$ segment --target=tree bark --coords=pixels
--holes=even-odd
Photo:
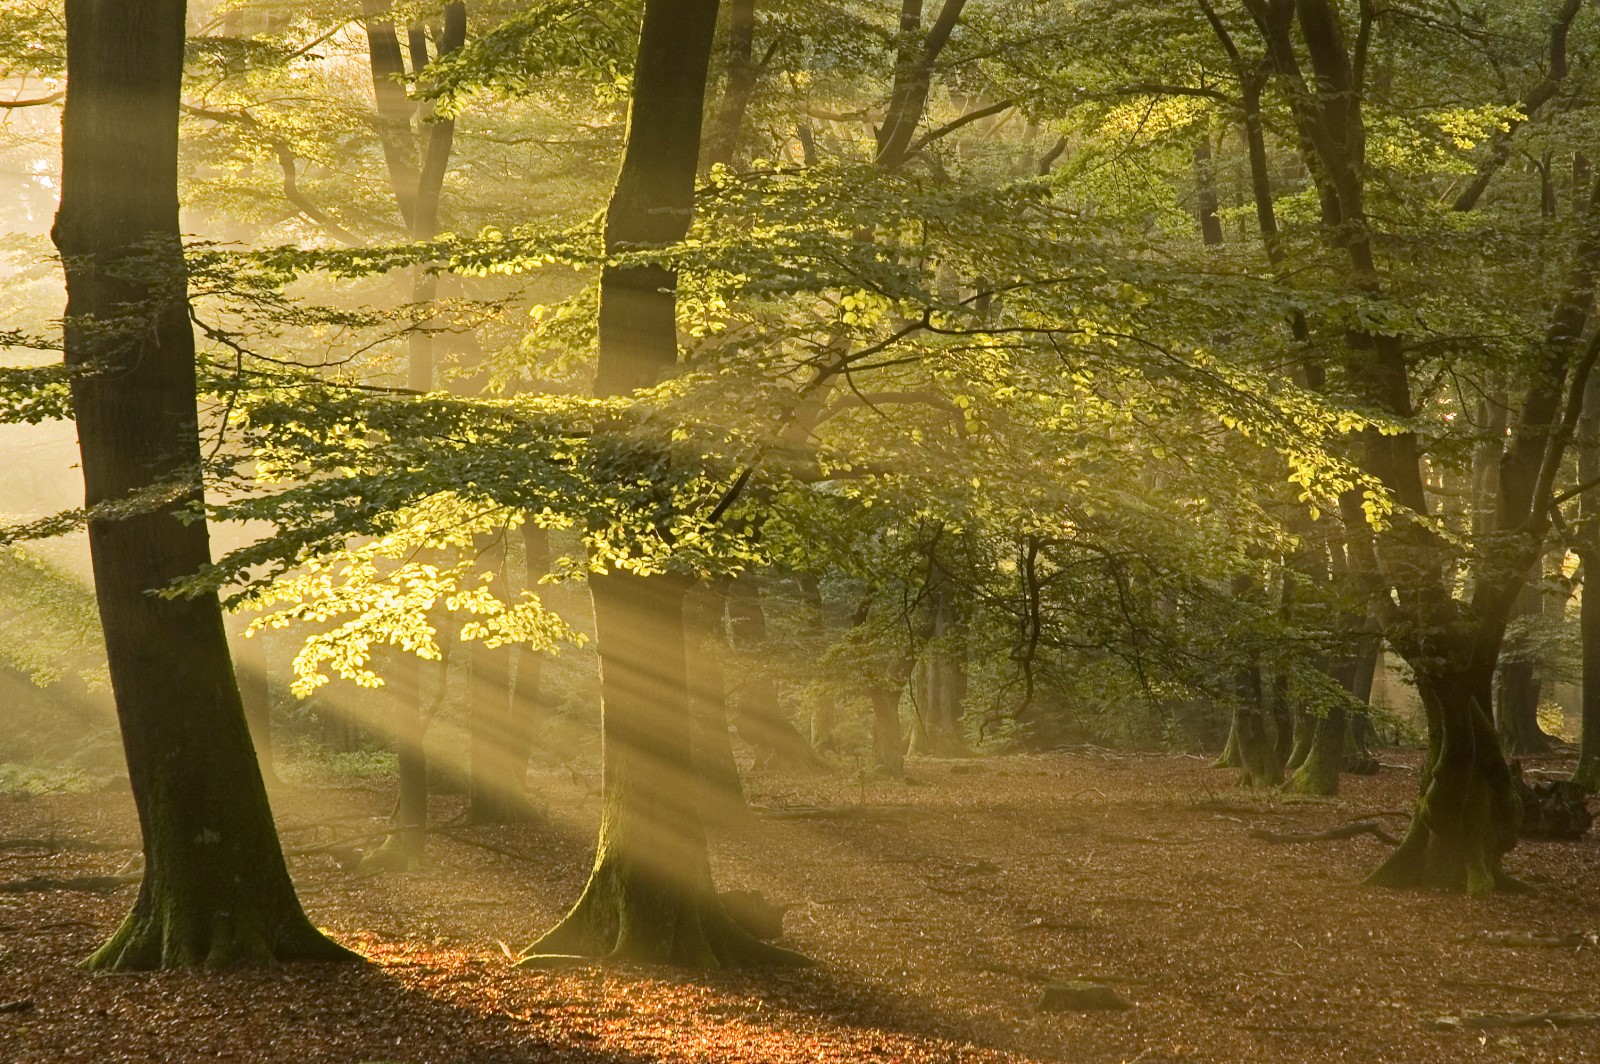
[[[533,945],[522,963],[536,966],[553,953],[709,968],[804,961],[797,955],[757,940],[730,921],[715,893],[696,795],[683,608],[690,581],[673,573],[642,575],[619,569],[590,577],[601,669],[602,721],[602,814],[594,866],[587,887],[565,919]],[[607,250],[681,241],[691,222],[709,62],[717,20],[718,0],[646,0],[640,36],[623,160],[606,217]],[[617,396],[654,384],[676,368],[675,275],[663,266],[606,266],[601,278],[597,396]]]
[[[730,4],[726,48],[727,75],[720,104],[701,165],[707,172],[715,165],[732,166],[750,101],[754,94],[761,68],[754,57],[754,37],[756,0],[733,0]]]
[[[533,813],[526,788],[527,749],[518,742],[512,687],[513,647],[487,647],[476,641],[465,642],[468,667],[469,739],[469,764],[468,799],[463,818],[474,824],[505,824],[529,820]],[[500,601],[508,601],[504,530],[479,543],[478,562],[492,573],[491,588]]]
[[[1600,790],[1600,496],[1595,489],[1580,496],[1580,516],[1575,542],[1584,574],[1580,607],[1581,685],[1581,726],[1579,759],[1572,780],[1592,791]],[[1600,482],[1600,377],[1590,379],[1585,397],[1583,417],[1579,428],[1579,484]]]
[[[1497,698],[1494,706],[1496,727],[1506,754],[1513,757],[1542,754],[1550,752],[1550,738],[1540,727],[1537,711],[1542,687],[1530,641],[1524,632],[1508,640],[1500,656],[1497,679]],[[1534,618],[1542,612],[1542,592],[1536,585],[1528,584],[1517,597],[1512,617]]]
[[[154,593],[211,561],[206,522],[179,520],[202,505],[194,340],[190,325],[177,193],[178,113],[185,41],[185,4],[179,0],[69,0],[66,7],[68,84],[63,125],[62,199],[53,234],[67,273],[65,346],[67,363],[83,372],[72,382],[87,503],[90,508],[153,493],[141,511],[118,519],[90,517],[89,546],[117,713],[142,833],[145,871],[134,907],[114,936],[85,962],[92,969],[145,969],[353,958],[353,954],[322,936],[304,915],[289,879],[249,735],[216,595],[169,598]]]
[[[950,38],[966,0],[945,0],[934,22],[925,35],[921,31],[924,0],[903,0],[899,23],[899,47],[890,102],[884,123],[878,132],[876,162],[887,169],[896,169],[912,155],[912,138],[923,117],[931,88],[933,71],[939,55]]]
[[[693,733],[693,755],[698,783],[704,790],[699,808],[708,819],[724,819],[747,810],[730,731],[727,712],[727,687],[719,654],[726,648],[726,592],[722,582],[704,581],[691,592],[685,606],[687,634],[687,671]]]
[[[1507,763],[1501,754],[1489,708],[1493,667],[1475,667],[1457,657],[1464,648],[1435,645],[1429,649],[1443,652],[1431,660],[1450,663],[1439,669],[1417,666],[1431,659],[1416,655],[1417,685],[1429,722],[1429,748],[1421,783],[1421,796],[1411,825],[1401,845],[1368,879],[1370,884],[1394,887],[1432,887],[1478,894],[1520,886],[1502,870],[1503,856],[1516,846],[1520,812]]]

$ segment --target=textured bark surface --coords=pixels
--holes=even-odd
[[[1430,745],[1422,773],[1421,794],[1410,828],[1398,849],[1367,879],[1370,884],[1394,887],[1431,887],[1483,894],[1500,889],[1516,889],[1520,885],[1502,870],[1503,857],[1516,846],[1520,813],[1508,765],[1502,756],[1489,710],[1490,672],[1457,667],[1448,671],[1418,671],[1418,687],[1429,721]]]
[[[148,507],[130,517],[90,519],[89,546],[113,689],[142,836],[146,870],[137,900],[121,928],[85,963],[102,969],[149,969],[353,956],[321,935],[304,916],[285,868],[229,655],[222,614],[215,594],[172,599],[151,593],[205,566],[211,560],[206,523],[178,519],[201,502],[195,351],[188,310],[177,196],[178,108],[185,36],[185,5],[179,0],[72,0],[66,5],[69,83],[63,127],[62,200],[53,235],[65,264],[68,293],[65,341],[67,362],[82,371],[72,386],[88,506],[147,494]]]
[[[573,955],[700,968],[712,968],[801,961],[798,956],[755,939],[729,920],[716,896],[699,809],[687,689],[683,609],[689,583],[685,578],[617,572],[590,577],[602,674],[603,725],[601,822],[594,868],[581,897],[565,919],[528,949],[524,963],[537,967],[553,956]]]
[[[753,938],[728,919],[714,889],[700,810],[691,718],[684,605],[691,581],[675,574],[640,575],[618,570],[590,576],[601,670],[602,726],[602,810],[595,861],[587,886],[568,916],[530,948],[523,963],[538,966],[557,954],[709,968],[804,962],[802,957]],[[623,162],[605,219],[608,250],[682,240],[691,222],[709,61],[719,6],[716,0],[647,0],[641,29]],[[594,388],[598,396],[622,395],[656,383],[676,368],[675,275],[664,267],[607,267],[602,274],[599,315],[599,365]]]
[[[1301,794],[1318,795],[1333,795],[1338,793],[1339,778],[1344,766],[1347,738],[1347,713],[1343,707],[1334,707],[1310,726],[1310,736],[1304,754],[1288,783],[1289,789]]]

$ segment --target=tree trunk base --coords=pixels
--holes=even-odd
[[[1366,879],[1366,885],[1402,889],[1422,888],[1464,892],[1475,897],[1497,892],[1523,892],[1530,888],[1502,870],[1502,857],[1516,842],[1514,815],[1509,833],[1497,827],[1487,789],[1476,781],[1473,788],[1477,792],[1466,817],[1458,807],[1439,820],[1450,825],[1448,833],[1429,826],[1435,819],[1428,811],[1429,798],[1425,798],[1400,846]]]
[[[1287,788],[1297,794],[1330,796],[1338,794],[1340,777],[1343,770],[1347,728],[1343,712],[1329,714],[1316,722],[1303,756],[1287,783]]]
[[[420,839],[406,837],[410,833],[398,832],[391,835],[379,846],[363,856],[356,870],[361,874],[373,874],[389,872],[414,872],[423,869],[426,863],[423,846]]]
[[[193,906],[147,905],[141,900],[110,939],[81,964],[90,971],[137,971],[270,965],[291,962],[365,962],[361,956],[324,936],[298,911],[272,925],[241,901],[233,915],[188,916],[179,911]]]
[[[524,952],[518,966],[538,968],[579,958],[702,969],[805,966],[811,962],[801,954],[761,941],[734,923],[712,891],[669,881],[616,862],[603,862],[593,873],[582,896],[565,918]]]
[[[1239,754],[1236,723],[1231,723],[1225,745],[1222,751],[1209,767],[1214,769],[1241,768],[1242,762]]]

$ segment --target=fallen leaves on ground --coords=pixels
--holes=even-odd
[[[1374,778],[1345,778],[1340,798],[1314,801],[1241,791],[1198,759],[1088,752],[956,762],[914,761],[909,784],[754,776],[752,803],[805,816],[756,816],[712,831],[719,883],[789,905],[786,941],[820,962],[810,971],[692,974],[624,967],[523,971],[507,959],[560,917],[586,877],[596,810],[591,790],[556,772],[535,778],[545,817],[537,825],[455,829],[429,838],[430,867],[418,873],[363,878],[316,851],[290,861],[308,913],[373,963],[362,968],[291,966],[276,970],[90,976],[75,965],[117,925],[134,889],[0,892],[0,1061],[514,1062],[1013,1062],[1462,1061],[1600,1061],[1594,1029],[1543,1024],[1438,1030],[1439,1017],[1590,1014],[1600,1007],[1600,846],[1593,837],[1576,843],[1523,843],[1508,866],[1538,891],[1476,900],[1429,892],[1386,892],[1359,885],[1388,847],[1369,834],[1286,847],[1251,838],[1251,831],[1322,833],[1367,816],[1399,829],[1416,785],[1415,758]],[[136,830],[127,794],[0,799],[0,881],[68,882],[118,874]],[[281,789],[273,795],[287,849],[308,851],[379,830],[393,796],[380,785]],[[1133,1006],[1125,1011],[1055,1013],[1036,1009],[1045,986],[1075,979],[1108,985]],[[432,812],[441,823],[459,812],[460,799],[441,795]]]

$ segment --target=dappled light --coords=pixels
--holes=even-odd
[[[1161,0],[0,0],[0,1061],[1040,1062],[1581,1060],[1599,1033],[1600,607],[1587,602],[1600,558],[1600,142],[1600,12],[1580,0]]]

